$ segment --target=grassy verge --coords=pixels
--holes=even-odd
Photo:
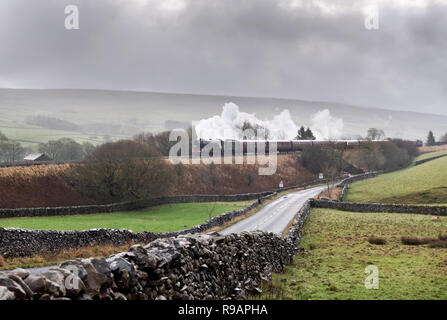
[[[442,151],[437,151],[433,152],[425,153],[419,156],[415,159],[413,163],[417,161],[428,159],[439,156],[443,155],[447,155],[447,150],[440,150]]]
[[[439,221],[432,221],[430,216],[420,215],[405,215],[382,213],[355,213],[321,209],[313,209],[303,231],[301,246],[307,251],[295,256],[294,264],[286,269],[284,274],[273,274],[273,282],[263,285],[264,294],[259,298],[266,299],[447,299],[447,252],[445,248],[430,248],[426,246],[414,246],[404,245],[401,240],[403,236],[436,238],[438,234],[447,232],[447,217],[441,217]],[[366,290],[364,284],[366,278],[365,269],[369,265],[376,265],[379,270],[379,290]],[[377,238],[385,240],[385,245],[371,244]]]
[[[77,249],[64,250],[58,253],[52,254],[43,254],[30,257],[20,258],[4,258],[0,255],[0,270],[9,270],[17,268],[31,268],[47,266],[57,265],[64,261],[79,258],[102,257],[106,257],[116,253],[127,251],[130,246],[135,243],[130,243],[120,246],[106,245],[85,247]]]
[[[228,211],[237,210],[244,208],[254,201],[243,201],[239,202],[192,203],[176,204],[170,204],[153,207],[138,211],[126,212],[120,212],[101,214],[68,216],[12,218],[0,219],[0,227],[12,227],[29,229],[52,230],[83,230],[95,228],[126,229],[132,230],[135,232],[147,231],[158,232],[169,232],[189,228],[208,220],[212,216],[216,216]]]
[[[365,202],[372,203],[376,202],[406,204],[447,204],[447,157],[425,163],[416,167],[414,166],[398,171],[386,174],[373,178],[353,183],[348,190],[346,201],[353,202]]]

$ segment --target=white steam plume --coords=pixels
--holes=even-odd
[[[276,115],[270,120],[261,120],[254,114],[239,111],[239,107],[235,104],[230,102],[224,105],[221,115],[217,115],[207,119],[203,119],[198,122],[195,127],[196,133],[198,137],[206,139],[240,139],[240,129],[246,120],[253,125],[258,125],[268,130],[270,139],[283,139],[290,140],[296,138],[298,127],[292,119],[289,110],[284,110]],[[343,119],[332,117],[329,110],[325,109],[315,114],[312,118],[312,124],[311,128],[317,139],[321,140],[326,139],[334,139],[340,136],[343,128]]]
[[[318,112],[313,116],[311,121],[312,125],[311,127],[317,140],[321,140],[336,139],[340,137],[342,133],[343,127],[343,118],[338,118],[331,116],[330,110],[325,109]]]
[[[258,125],[268,130],[271,139],[293,139],[297,134],[298,127],[291,118],[290,112],[288,110],[284,110],[279,114],[274,116],[272,120],[260,120],[253,114],[239,111],[239,107],[233,103],[226,103],[223,107],[222,114],[214,116],[210,118],[200,120],[196,126],[196,130],[197,136],[206,139],[240,139],[240,129],[246,120],[253,125]]]

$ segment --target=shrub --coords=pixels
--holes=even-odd
[[[436,239],[430,238],[425,238],[409,237],[405,236],[401,238],[401,242],[406,245],[422,245],[427,244],[431,242],[436,241]]]
[[[348,155],[347,160],[357,167],[370,171],[379,170],[392,170],[404,167],[409,164],[411,159],[417,156],[419,152],[415,143],[398,139],[388,141],[379,143],[372,142],[365,144],[363,148],[353,151]]]
[[[378,237],[372,236],[368,238],[368,242],[371,244],[380,245],[385,245],[387,243],[386,239]]]
[[[447,248],[447,240],[436,240],[428,244],[428,247],[431,248]]]
[[[86,157],[85,163],[73,167],[68,170],[66,174],[66,181],[80,193],[92,198],[103,201],[131,201],[139,199],[145,199],[154,197],[164,195],[173,174],[172,169],[164,160],[159,158],[159,153],[149,146],[133,141],[122,140],[117,142],[107,143],[97,147]]]

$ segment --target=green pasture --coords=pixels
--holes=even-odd
[[[414,166],[401,170],[351,184],[346,197],[346,201],[351,202],[386,203],[409,204],[418,204],[447,205],[447,157],[427,162],[418,166]]]
[[[176,204],[170,204],[152,207],[138,211],[83,215],[44,217],[4,218],[0,220],[0,227],[12,227],[29,229],[52,230],[84,230],[96,228],[123,229],[133,230],[135,232],[149,231],[156,232],[169,232],[189,228],[206,221],[212,216],[216,216],[228,211],[237,210],[244,208],[253,202],[251,201],[243,201],[241,202],[190,203]]]
[[[300,245],[306,252],[295,255],[294,264],[286,268],[284,274],[274,274],[272,283],[265,283],[262,287],[264,294],[252,298],[273,299],[328,299],[332,300],[343,299],[447,299],[447,253],[445,248],[429,248],[425,246],[409,246],[401,243],[401,236],[422,237],[437,237],[439,233],[447,234],[447,217],[441,217],[440,221],[431,221],[432,216],[388,213],[360,213],[346,212],[324,209],[313,209],[303,230],[303,237]],[[379,274],[379,289],[366,289],[364,284],[367,276],[365,268],[371,265],[377,266]],[[370,244],[368,240],[371,235],[387,240],[385,245]]]

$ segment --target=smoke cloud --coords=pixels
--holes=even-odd
[[[237,139],[241,138],[241,128],[246,120],[254,126],[258,126],[264,128],[268,131],[270,139],[294,139],[299,128],[292,118],[289,110],[285,109],[275,116],[270,120],[261,120],[256,115],[240,111],[238,105],[231,102],[224,104],[221,115],[217,115],[207,119],[203,119],[198,122],[195,127],[196,133],[198,137],[206,139]],[[343,128],[343,119],[332,117],[329,110],[325,109],[315,114],[312,118],[312,129],[317,139],[323,140],[324,139],[336,138],[340,136]]]
[[[340,137],[342,133],[343,127],[343,119],[341,118],[333,117],[328,109],[326,109],[316,113],[312,118],[312,125],[311,127],[314,132],[314,134],[318,140],[336,139]]]

